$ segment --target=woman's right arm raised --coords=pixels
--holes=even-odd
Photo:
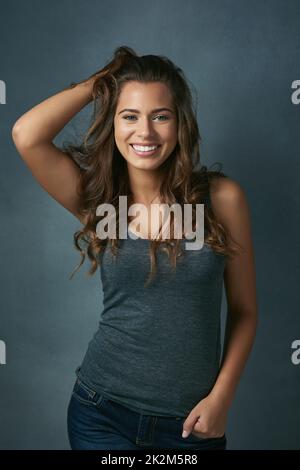
[[[57,148],[52,141],[55,137],[71,119],[77,113],[92,100],[93,80],[89,79],[78,84],[73,88],[64,90],[43,101],[22,115],[15,123],[12,129],[12,138],[19,153],[37,181],[53,198],[68,210],[85,225],[85,220],[79,213],[79,197],[77,193],[77,187],[80,175],[80,170],[76,163],[62,151]]]

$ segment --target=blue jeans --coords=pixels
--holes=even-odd
[[[77,377],[73,389],[67,412],[68,437],[72,450],[120,450],[163,449],[204,450],[226,450],[227,440],[225,434],[221,437],[209,438],[201,438],[190,433],[187,438],[182,438],[183,424],[186,418],[182,417],[172,417],[152,416],[136,412],[96,392],[89,386]]]

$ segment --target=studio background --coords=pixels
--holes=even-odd
[[[72,82],[82,80],[104,66],[119,45],[129,45],[139,54],[164,54],[181,67],[197,92],[197,114],[201,138],[201,162],[207,166],[221,161],[224,173],[240,183],[245,190],[251,211],[252,231],[255,252],[259,322],[255,343],[230,410],[227,429],[228,449],[300,449],[300,354],[293,353],[292,344],[300,338],[299,301],[299,151],[300,93],[296,93],[295,81],[300,79],[300,2],[296,0],[185,0],[120,1],[36,0],[2,0],[0,4],[1,16],[0,39],[0,80],[6,84],[0,107],[1,170],[0,174],[1,252],[1,297],[0,340],[6,345],[6,363],[0,365],[0,449],[69,449],[66,421],[67,408],[75,378],[75,369],[80,363],[100,319],[102,300],[99,268],[91,280],[85,275],[90,265],[88,259],[71,281],[67,278],[81,258],[73,246],[73,233],[81,227],[76,218],[53,199],[39,186],[17,152],[11,137],[11,129],[18,117],[38,103],[61,90]],[[55,140],[57,144],[72,140],[87,128],[91,110],[90,104],[67,125]],[[226,302],[223,294],[222,313],[224,323],[226,313]]]

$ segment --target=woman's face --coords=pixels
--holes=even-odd
[[[168,86],[161,82],[141,83],[136,81],[132,81],[125,84],[120,94],[114,120],[114,134],[117,147],[120,152],[126,160],[128,165],[131,165],[137,169],[150,170],[155,170],[168,158],[176,146],[177,140],[177,123],[176,114],[171,94]],[[145,145],[158,146],[153,152],[146,152]],[[134,149],[133,144],[141,147]]]

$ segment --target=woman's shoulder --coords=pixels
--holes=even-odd
[[[221,202],[228,203],[237,199],[243,196],[244,190],[240,183],[236,180],[219,170],[219,171],[208,170],[206,166],[201,168],[203,169],[193,172],[193,178],[196,183],[202,183],[202,185],[206,186],[207,194],[206,196],[211,200],[211,202],[216,204]]]
[[[241,221],[249,210],[249,207],[245,191],[239,182],[234,179],[226,177],[213,178],[210,187],[210,202],[211,208],[217,221],[225,227],[231,232],[235,228],[240,225]]]
[[[239,182],[231,177],[220,171],[209,171],[205,166],[202,170],[194,173],[194,177],[198,183],[202,184],[204,195],[203,202],[207,204],[211,209],[214,215],[219,222],[226,225],[228,221],[236,217],[242,211],[244,211],[247,204],[246,194],[243,188]]]
[[[226,176],[227,177],[221,177],[213,178],[210,185],[210,198],[212,209],[216,212],[228,212],[236,210],[240,204],[246,201],[246,195],[244,190],[240,183],[234,179],[230,177]]]

